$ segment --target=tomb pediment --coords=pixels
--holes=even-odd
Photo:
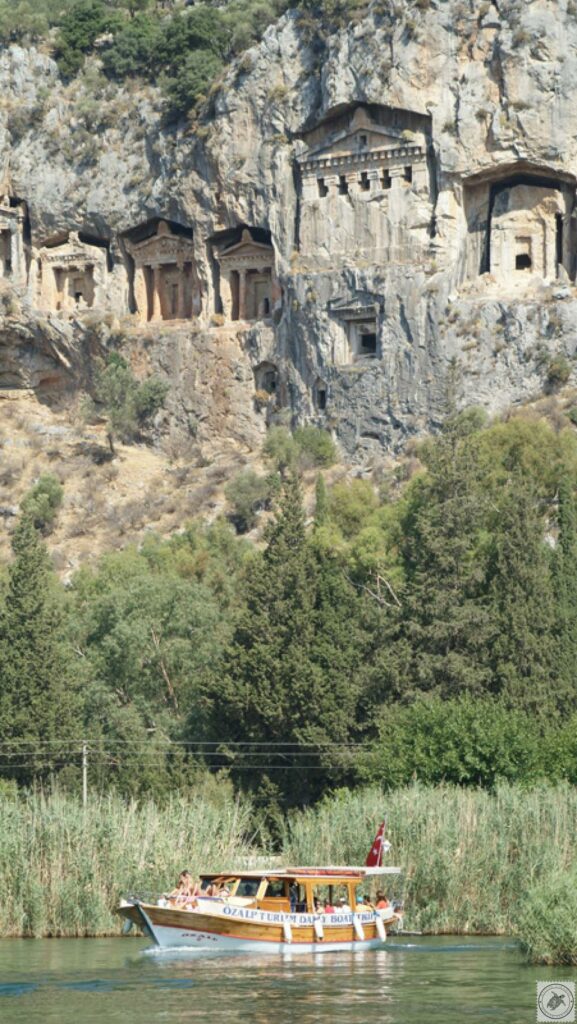
[[[408,143],[401,137],[401,133],[393,134],[393,130],[385,130],[373,125],[371,130],[357,130],[348,132],[313,150],[309,151],[303,159],[303,161],[328,159],[341,156],[362,156],[375,151],[380,152],[384,149],[420,149],[420,146],[415,146],[413,142]]]
[[[106,261],[106,252],[98,246],[91,245],[80,240],[77,232],[71,232],[67,241],[52,247],[43,247],[40,251],[40,256],[43,262],[57,264],[77,263],[82,264]]]
[[[363,320],[375,319],[379,308],[378,300],[365,297],[349,299],[338,299],[330,301],[328,305],[328,309],[329,313],[344,321]]]
[[[269,265],[274,257],[274,251],[271,245],[264,243],[256,242],[252,237],[248,229],[244,229],[240,241],[221,249],[218,255],[219,261],[223,261],[247,263],[258,263],[265,262]]]
[[[191,261],[193,256],[192,241],[184,236],[172,232],[169,225],[162,220],[158,225],[156,233],[139,241],[133,241],[127,238],[125,242],[127,250],[139,265],[151,265],[155,263],[180,262],[184,260]]]
[[[346,163],[356,164],[370,161],[372,157],[394,156],[401,155],[410,158],[424,158],[424,143],[420,132],[408,138],[403,128],[393,124],[383,125],[374,121],[366,110],[358,108],[348,125],[333,133],[327,133],[320,143],[313,144],[305,154],[301,155],[298,159],[303,169],[341,164]]]

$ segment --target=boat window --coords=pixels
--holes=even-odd
[[[241,879],[240,883],[236,892],[236,896],[241,897],[256,897],[260,882],[260,879]]]
[[[277,880],[269,882],[266,892],[266,897],[277,898],[283,898],[285,895],[285,885],[284,881]]]

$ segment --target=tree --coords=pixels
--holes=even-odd
[[[484,599],[486,572],[485,538],[483,531],[486,500],[480,477],[475,440],[478,424],[476,419],[465,414],[448,418],[439,438],[426,444],[421,454],[429,473],[413,483],[403,524],[403,548],[407,578],[402,636],[411,653],[407,684],[412,689],[437,691],[446,697],[464,690],[480,692],[487,688],[490,676],[488,653],[494,632],[491,610]]]
[[[61,72],[67,77],[73,77],[82,66],[86,54],[91,50],[96,39],[104,33],[114,31],[122,26],[123,20],[121,15],[113,11],[101,0],[78,0],[62,18],[56,44],[56,56]]]
[[[270,529],[266,551],[255,555],[246,570],[244,604],[225,656],[223,669],[207,693],[212,706],[212,732],[226,750],[227,741],[242,741],[253,754],[250,773],[231,755],[231,768],[241,782],[256,790],[272,781],[286,802],[306,802],[319,794],[331,771],[322,754],[328,743],[344,743],[354,722],[357,697],[356,668],[364,660],[356,642],[356,592],[346,581],[337,563],[315,556],[307,541],[299,480],[293,475],[286,481],[279,512]],[[260,744],[286,744],[281,755],[278,748]],[[308,752],[296,747],[306,743]],[[309,763],[309,771],[298,769]]]
[[[108,421],[107,435],[112,454],[115,454],[114,442],[117,437],[126,443],[137,438],[140,431],[164,404],[169,389],[167,384],[154,377],[149,378],[140,384],[135,378],[126,361],[116,353],[111,353],[108,358],[106,366],[98,375],[96,385],[97,398],[104,406]]]
[[[577,696],[577,510],[572,481],[566,472],[561,479],[559,490],[559,537],[554,559],[554,576],[553,581],[556,605],[556,627],[558,645],[557,656],[557,683],[556,687],[558,699],[562,699],[565,693],[568,699],[573,702]]]
[[[326,522],[328,515],[328,499],[325,481],[322,472],[317,477],[315,488],[315,527],[323,526]]]
[[[227,484],[225,490],[225,496],[232,510],[229,517],[240,534],[253,529],[256,524],[259,512],[268,507],[273,490],[271,478],[261,476],[252,470],[248,469],[242,471]]]
[[[553,687],[553,669],[555,656],[554,627],[555,614],[553,596],[550,552],[544,542],[543,510],[536,498],[529,480],[513,473],[499,509],[499,527],[494,529],[491,545],[489,573],[489,592],[495,615],[496,633],[491,648],[493,689],[505,695],[515,704],[541,711],[554,706],[556,696]]]
[[[21,503],[21,509],[23,514],[31,519],[34,526],[43,533],[49,533],[51,529],[63,499],[64,490],[58,479],[52,474],[42,474],[36,484],[25,496]]]
[[[49,557],[30,517],[24,516],[16,528],[13,538],[14,559],[9,569],[6,599],[0,614],[0,731],[3,741],[22,754],[20,759],[16,754],[11,775],[25,784],[55,768],[60,758],[58,750],[67,752],[67,741],[79,733],[78,697],[74,682],[72,654],[63,641],[61,606],[57,598]],[[34,758],[27,756],[31,750]]]

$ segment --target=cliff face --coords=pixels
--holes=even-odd
[[[0,135],[6,208],[23,209],[24,270],[17,281],[9,263],[0,336],[0,387],[25,386],[66,393],[90,386],[91,360],[110,345],[121,345],[138,370],[166,374],[171,385],[166,432],[211,443],[217,438],[250,450],[260,444],[266,423],[288,409],[295,421],[312,420],[331,429],[347,455],[356,461],[435,426],[442,416],[448,386],[456,387],[460,402],[496,411],[541,391],[552,354],[574,357],[577,345],[576,231],[577,115],[573,85],[577,78],[577,25],[571,0],[468,5],[450,0],[390,7],[375,0],[367,18],[326,34],[290,12],[230,69],[196,124],[163,127],[159,97],[149,89],[120,90],[102,79],[94,62],[79,82],[64,87],[49,57],[16,47],[0,56],[3,108]],[[143,239],[177,254],[144,257]],[[54,271],[54,295],[44,285]],[[158,223],[169,224],[161,241]],[[55,298],[59,287],[70,303]]]

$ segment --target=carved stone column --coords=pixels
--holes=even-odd
[[[153,266],[152,304],[151,317],[151,321],[157,321],[162,319],[161,294],[162,285],[161,278],[161,269],[158,264]]]
[[[180,260],[177,264],[178,275],[177,288],[177,319],[185,319],[185,282],[184,263]]]
[[[239,320],[247,320],[247,269],[239,269]]]
[[[20,215],[17,221],[16,227],[12,235],[11,242],[11,251],[12,277],[16,285],[23,286],[26,284],[26,269],[24,249],[23,233],[24,217]]]
[[[391,186],[393,189],[402,188],[404,184],[404,166],[392,165],[388,169],[391,180]]]

